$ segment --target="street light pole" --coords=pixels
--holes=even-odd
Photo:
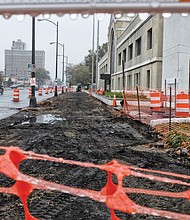
[[[63,45],[63,53],[62,51],[63,55],[63,63],[62,76],[62,85],[63,83],[62,88],[62,93],[64,93],[64,43]]]
[[[64,44],[62,44],[58,42],[58,43],[62,48],[63,49],[62,55],[60,55],[61,56],[63,57],[63,67],[62,67],[62,83],[64,83],[64,58],[66,57],[64,56]],[[64,93],[64,89],[62,85],[62,93]],[[52,45],[52,44],[55,44],[56,42],[50,42],[50,43]],[[58,56],[59,56],[59,55]]]
[[[32,17],[32,64],[31,79],[31,86],[32,94],[30,100],[29,106],[32,107],[37,107],[37,104],[35,94],[35,80],[36,82],[35,77],[35,17]]]
[[[97,48],[96,63],[96,89],[99,89],[98,86],[99,88],[98,83],[99,85],[98,78],[98,68],[99,54],[99,21],[98,19],[97,30]]]
[[[57,82],[58,70],[58,20],[56,26],[57,27],[56,36],[56,69],[55,84],[55,91],[54,96],[58,96],[57,86]]]
[[[92,44],[92,79],[91,80],[92,86],[93,88],[94,76],[94,44],[95,38],[94,40],[95,36],[95,15],[93,15],[93,29]]]
[[[57,23],[54,22],[48,19],[38,19],[38,21],[47,21],[55,25],[56,27],[56,58],[55,73],[55,87],[54,96],[58,96],[57,85],[58,68],[58,20]]]
[[[67,71],[67,67],[69,66],[68,57],[67,55],[66,58],[66,70],[64,76],[64,83],[65,87],[67,83],[66,84],[66,80],[67,76],[66,77]]]

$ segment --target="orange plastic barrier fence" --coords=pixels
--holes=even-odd
[[[67,89],[67,92],[71,92],[72,90],[71,86],[70,88],[69,86]]]
[[[19,89],[14,89],[13,100],[15,102],[19,102]]]
[[[150,107],[151,111],[160,111],[161,103],[161,93],[156,91],[152,92],[150,94]]]
[[[166,96],[163,91],[162,93],[161,91],[161,107],[164,107],[164,103],[166,100]]]
[[[0,149],[5,151],[6,154],[0,155],[0,172],[11,179],[15,180],[15,184],[10,187],[0,187],[0,192],[17,195],[19,197],[23,204],[25,212],[25,220],[38,220],[30,214],[27,204],[27,200],[30,195],[35,189],[48,190],[55,190],[74,195],[82,197],[87,197],[99,202],[105,203],[106,206],[110,209],[111,219],[114,220],[119,220],[115,213],[115,210],[132,214],[145,214],[155,216],[159,216],[172,219],[183,220],[190,220],[190,215],[186,214],[175,213],[170,211],[156,209],[142,206],[137,204],[129,198],[127,194],[143,194],[161,196],[165,196],[173,198],[182,198],[190,200],[190,190],[179,192],[158,191],[146,189],[123,187],[123,178],[133,176],[140,178],[145,178],[154,181],[159,181],[165,183],[182,185],[190,187],[190,183],[186,182],[190,177],[190,176],[186,175],[172,173],[161,171],[145,169],[121,164],[114,160],[107,164],[98,165],[91,163],[83,163],[83,162],[67,160],[60,158],[49,157],[48,155],[42,155],[34,153],[30,151],[28,152],[24,151],[17,147],[5,147],[1,146]],[[108,175],[107,184],[99,191],[71,187],[43,180],[24,174],[19,171],[19,166],[22,161],[27,159],[47,161],[69,164],[89,168],[94,168],[106,171]],[[112,182],[112,173],[116,176],[118,181],[117,185]],[[177,179],[178,178],[184,179],[184,181]],[[171,176],[171,179],[168,177]]]
[[[181,94],[177,94],[176,99],[176,117],[189,117],[189,95],[184,93],[184,92],[179,93]]]

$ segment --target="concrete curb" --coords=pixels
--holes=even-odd
[[[153,127],[159,124],[164,124],[169,123],[169,118],[164,118],[166,119],[161,119],[151,120],[150,122],[150,126]],[[172,122],[180,123],[184,122],[185,123],[190,122],[190,117],[186,118],[171,118],[171,122],[174,123]]]

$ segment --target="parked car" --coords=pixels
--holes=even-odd
[[[18,88],[18,85],[14,84],[9,87],[12,89]]]
[[[0,93],[2,96],[4,92],[4,88],[1,84],[0,86]]]

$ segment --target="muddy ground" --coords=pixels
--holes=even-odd
[[[122,114],[85,93],[80,92],[76,93],[65,93],[41,103],[36,109],[24,109],[18,113],[6,119],[1,120],[0,127],[0,145],[5,146],[18,146],[24,150],[30,150],[37,153],[48,154],[49,156],[60,157],[71,160],[92,162],[96,164],[103,164],[115,159],[121,162],[144,168],[154,169],[185,174],[190,175],[189,163],[186,159],[177,157],[172,152],[149,146],[158,141],[157,135],[146,125],[139,122],[128,119]],[[105,220],[110,219],[109,209],[102,203],[95,202],[90,199],[77,197],[55,191],[39,191],[35,190],[30,196],[28,202],[29,209],[33,216],[39,219],[66,220]],[[80,188],[86,188],[95,190],[99,190],[106,184],[106,173],[95,169],[88,169],[79,167],[48,162],[30,161],[25,161],[20,165],[20,170],[25,173],[42,179]],[[171,211],[190,214],[190,202],[182,199],[172,199],[160,197],[140,195],[129,195],[138,204]],[[24,219],[23,206],[19,199],[15,196],[0,193],[0,219],[7,220],[20,220]],[[172,184],[165,184],[131,177],[125,180],[125,184],[130,187],[148,188],[175,191],[183,191],[189,189]],[[166,218],[156,217],[145,215],[133,215],[117,212],[118,217],[122,219],[164,219]],[[14,182],[1,174],[0,177],[0,186],[10,186]],[[48,121],[42,120],[42,115],[48,116]],[[50,118],[50,116],[56,116],[56,120]]]

